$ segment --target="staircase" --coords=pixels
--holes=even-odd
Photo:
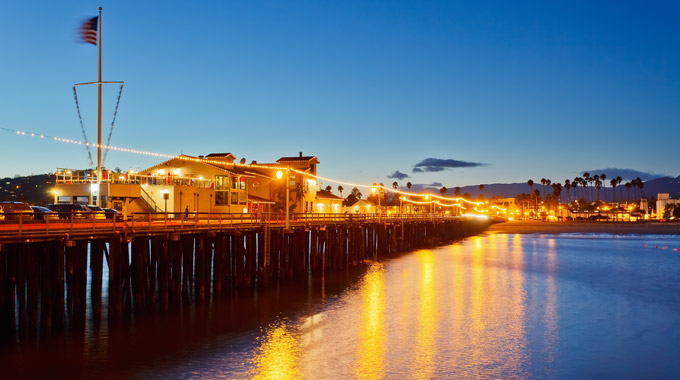
[[[147,209],[147,211],[154,212],[164,212],[164,210],[157,205],[157,204],[143,187],[141,187],[140,198],[138,198],[139,202],[137,203],[143,206],[143,207]]]

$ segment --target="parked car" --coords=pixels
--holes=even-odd
[[[117,210],[109,208],[103,208],[104,211],[107,219],[110,219],[121,220],[123,219],[123,215]]]
[[[33,211],[27,202],[4,201],[0,202],[0,207],[2,207],[5,220],[20,220],[24,221],[33,219]]]
[[[92,212],[88,207],[80,204],[73,204],[60,203],[56,204],[48,204],[47,208],[58,213],[60,218],[65,219],[71,218],[71,213],[76,218],[85,218],[89,215],[87,214]]]
[[[94,215],[95,219],[106,219],[106,214],[103,208],[96,206],[92,205],[88,205],[87,207]]]
[[[60,215],[56,212],[49,209],[45,207],[39,206],[31,206],[32,211],[33,209],[34,215],[34,219],[37,220],[58,220]]]

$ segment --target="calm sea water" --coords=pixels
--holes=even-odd
[[[181,312],[140,317],[125,326],[92,328],[89,332],[45,343],[33,349],[4,354],[3,367],[19,370],[38,362],[54,371],[28,370],[35,375],[62,372],[74,377],[145,378],[216,378],[391,379],[474,378],[680,378],[680,251],[680,237],[648,236],[570,235],[551,236],[498,234],[475,237],[446,247],[417,251],[392,260],[373,264],[360,272],[317,278],[216,305],[187,309]]]

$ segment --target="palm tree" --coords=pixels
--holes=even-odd
[[[480,184],[479,187],[482,197],[484,195],[483,193],[485,186],[482,184]]]
[[[631,182],[626,182],[625,185],[624,185],[627,191],[627,202],[630,202],[630,188],[632,187]]]
[[[600,180],[601,180],[604,187],[604,200],[605,204],[607,203],[606,196],[606,177],[605,173],[601,173],[603,174],[600,174]]]
[[[588,184],[590,181],[590,176],[588,176],[587,180],[585,177],[581,179],[581,186],[584,188],[586,203],[590,204],[590,196],[589,191]]]
[[[332,186],[328,185],[329,186],[326,186],[324,190],[325,190],[325,191],[330,193],[332,190]]]
[[[622,196],[622,190],[621,185],[620,187],[622,181],[622,177],[621,176],[617,176],[616,179],[618,187],[619,185],[620,193],[620,198],[622,202],[623,197]]]
[[[342,193],[344,189],[340,184],[337,189],[340,194],[340,195],[342,199]]]
[[[642,181],[638,176],[634,181],[633,185],[637,188],[639,189],[638,194],[638,199],[642,197],[641,189],[643,188]]]
[[[561,183],[557,182],[553,184],[551,184],[551,185],[553,192],[553,199],[555,199],[559,205],[560,202],[561,204],[561,193],[562,187]]]
[[[407,187],[410,193],[411,186],[412,188],[412,184],[411,182],[407,182]]]
[[[448,190],[446,187],[443,187],[439,190],[441,195],[444,196],[445,194]]]
[[[543,194],[545,197],[545,188],[547,180],[544,178],[543,177],[540,181],[543,186]]]
[[[533,193],[533,189],[534,181],[531,179],[530,178],[527,182],[527,184],[530,188],[530,193]]]
[[[393,182],[392,187],[396,190],[398,188],[398,184],[395,180],[395,182]]]
[[[618,179],[614,178],[610,180],[610,185],[612,186],[613,192],[613,202],[615,202],[615,189],[617,185],[617,180]]]
[[[582,181],[581,184],[584,188],[585,190],[585,194],[586,202],[590,201],[589,200],[589,191],[588,184],[590,183],[591,179],[590,174],[589,172],[585,172],[582,177]],[[584,184],[585,182],[585,186]]]
[[[640,196],[642,199],[643,194],[642,191],[644,187],[644,183],[641,179],[638,183],[638,186],[640,190]]]
[[[600,190],[602,186],[602,180],[601,182],[599,178],[596,180],[595,181],[595,187],[597,191],[597,198],[598,202],[600,200],[599,196],[600,194]]]
[[[574,177],[574,178],[572,181],[571,186],[574,188],[575,192],[575,200],[579,201],[579,196],[578,187],[580,184],[580,177]]]
[[[457,197],[461,196],[460,195],[461,188],[459,187],[455,187],[454,190],[454,195]]]
[[[535,212],[538,213],[538,201],[540,197],[540,192],[537,188],[533,193],[535,200]]]
[[[566,179],[564,182],[564,188],[566,189],[567,193],[567,201],[566,203],[568,204],[570,199],[569,196],[569,191],[571,187],[571,183],[569,179]]]
[[[552,184],[552,181],[550,179],[546,179],[546,184],[548,187],[548,189],[550,189]]]

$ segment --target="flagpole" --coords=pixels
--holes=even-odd
[[[98,129],[97,152],[97,200],[95,204],[97,206],[101,206],[101,190],[100,188],[102,171],[101,168],[101,133],[102,111],[102,39],[102,7],[99,7],[99,16],[98,20],[99,22],[98,45],[99,49],[98,82]]]

